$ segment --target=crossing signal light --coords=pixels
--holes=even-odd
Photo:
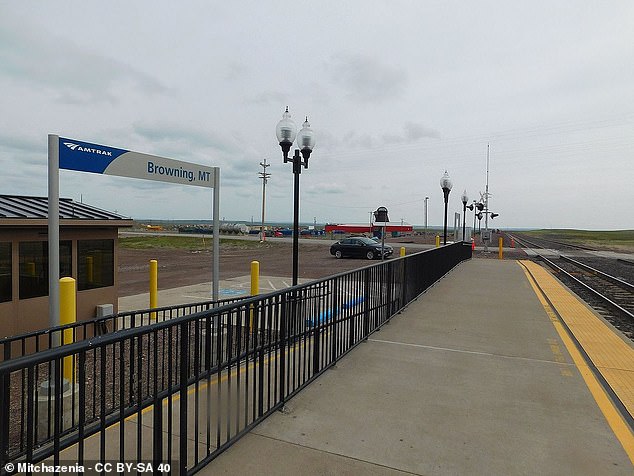
[[[483,203],[479,203],[476,205],[478,210],[480,211],[484,210],[484,205]]]

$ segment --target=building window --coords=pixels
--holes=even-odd
[[[12,244],[9,242],[2,242],[0,245],[0,302],[12,301]]]
[[[77,244],[78,248],[78,290],[84,290],[112,286],[114,285],[114,240],[78,240]]]
[[[19,267],[20,271],[19,288],[19,299],[26,299],[48,295],[48,242],[38,241],[40,242],[19,242]],[[72,241],[60,241],[60,277],[68,277],[72,276]]]

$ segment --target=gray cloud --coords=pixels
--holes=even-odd
[[[407,122],[403,127],[403,135],[389,134],[385,134],[382,136],[383,140],[386,144],[392,144],[416,142],[417,141],[424,138],[440,138],[440,134],[437,130],[412,122]]]
[[[167,88],[156,79],[126,64],[108,57],[86,51],[70,41],[59,38],[51,38],[50,33],[39,30],[21,29],[14,26],[0,23],[0,74],[31,85],[47,88],[55,92],[59,102],[73,104],[107,100],[116,104],[120,93],[131,87],[139,91],[152,94],[167,92]]]
[[[348,190],[346,186],[337,183],[331,182],[323,182],[311,185],[304,190],[307,195],[337,195],[344,194]]]
[[[276,105],[285,104],[287,101],[287,95],[283,93],[274,91],[265,91],[249,98],[247,101],[254,104],[272,105]]]
[[[370,133],[360,133],[355,130],[351,130],[347,132],[340,138],[338,138],[328,131],[320,132],[320,144],[326,147],[334,148],[341,147],[363,149],[374,149],[388,145],[399,144],[413,143],[426,138],[439,139],[441,136],[439,131],[435,129],[421,124],[408,121],[402,127],[402,133],[394,133],[392,132],[383,134],[378,137]]]
[[[253,156],[257,156],[249,147],[242,138],[231,135],[221,138],[215,132],[171,123],[136,123],[132,129],[135,134],[152,143],[152,148],[155,153],[177,159],[221,167],[221,180],[224,187],[233,187],[237,188],[254,183],[257,170]]]
[[[440,134],[437,130],[418,124],[411,122],[407,122],[404,127],[405,131],[405,138],[412,141],[417,140],[423,138],[440,138]]]
[[[370,57],[356,54],[338,54],[333,56],[326,66],[334,83],[339,85],[347,91],[347,95],[350,99],[361,102],[373,102],[378,103],[398,97],[403,94],[408,81],[406,69],[392,67]]]
[[[176,123],[157,122],[153,123],[147,122],[145,123],[137,123],[133,125],[133,132],[139,136],[149,140],[163,148],[168,147],[168,150],[179,151],[183,151],[183,145],[185,145],[190,149],[213,149],[220,152],[227,153],[235,152],[237,149],[233,141],[221,138],[212,131],[204,130],[191,127],[184,127]]]
[[[39,155],[46,154],[48,145],[46,136],[43,136],[37,139],[22,137],[15,134],[8,134],[0,129],[0,149],[9,150],[16,152],[20,152],[31,155]]]

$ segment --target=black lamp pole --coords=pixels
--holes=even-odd
[[[293,239],[292,258],[293,262],[292,267],[292,285],[295,286],[298,282],[298,249],[299,227],[299,205],[300,183],[300,177],[302,165],[306,168],[308,167],[308,158],[310,155],[310,149],[306,154],[302,150],[302,156],[300,156],[300,149],[295,149],[294,156],[287,161],[292,161],[294,178],[294,193],[293,204],[294,208],[293,221]],[[301,160],[303,155],[305,162]]]
[[[443,237],[443,245],[446,245],[447,241],[447,218],[448,200],[450,189],[444,188],[443,187],[444,199],[444,216]]]
[[[469,206],[471,207],[470,210],[474,211],[473,227],[472,234],[473,239],[475,242],[476,232],[476,221],[477,209],[476,200],[474,200],[472,204]]]
[[[463,202],[463,230],[462,239],[463,243],[465,241],[466,225],[466,202],[467,201]]]
[[[465,239],[466,221],[466,213],[468,198],[467,194],[465,189],[461,198],[463,205],[463,229],[462,240],[464,243]]]
[[[307,117],[299,134],[296,134],[296,129],[295,124],[291,119],[287,107],[282,119],[277,126],[276,132],[280,147],[282,148],[284,159],[284,163],[292,162],[294,175],[293,218],[292,285],[295,286],[298,282],[298,249],[299,227],[299,206],[300,178],[302,166],[308,169],[308,161],[315,143],[314,134],[311,128]],[[296,135],[298,136],[297,147],[292,158],[288,157],[292,145]]]

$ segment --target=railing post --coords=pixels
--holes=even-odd
[[[9,381],[10,377],[10,373],[3,372],[0,376],[0,435],[2,436],[0,439],[0,467],[3,468],[8,459],[9,431],[9,404],[10,386]],[[7,353],[7,348],[5,345],[5,358]],[[29,433],[32,434],[32,429],[28,429]]]
[[[331,347],[331,362],[335,363],[339,357],[338,350],[339,343],[338,338],[338,332],[339,326],[337,322],[337,315],[336,313],[334,296],[336,295],[338,288],[337,284],[338,282],[336,278],[332,282],[332,292],[330,302],[331,317],[331,321],[333,324],[333,332],[332,330],[333,339]],[[326,299],[327,304],[329,299]]]
[[[392,307],[393,303],[392,298],[394,294],[393,289],[393,262],[389,262],[388,265],[387,292],[388,291],[386,304],[387,314],[385,318],[384,323],[388,321],[393,312]]]
[[[355,337],[357,330],[356,321],[354,317],[354,313],[349,313],[349,315],[346,319],[350,322],[349,331],[350,329],[348,348],[352,348],[356,341]],[[340,302],[341,306],[341,310],[343,311],[343,304],[344,303]],[[346,276],[346,279],[349,279],[349,276]],[[343,300],[343,297],[340,299]],[[360,330],[363,332],[363,329]]]
[[[363,303],[364,310],[363,314],[364,318],[364,326],[365,340],[367,340],[370,333],[370,301],[371,297],[370,286],[370,269],[366,268],[364,271],[364,305]]]
[[[189,357],[189,333],[188,322],[184,322],[180,324],[180,357],[179,380],[180,394],[179,403],[180,407],[179,440],[179,452],[180,474],[185,475],[187,470],[188,450],[188,407],[187,403],[188,397],[187,392]]]
[[[258,417],[262,417],[264,413],[264,375],[265,361],[264,342],[259,343],[260,348],[258,352],[258,377],[259,381],[257,385],[258,387]],[[270,381],[266,383],[268,390],[270,383]]]
[[[401,300],[399,308],[399,312],[407,303],[407,287],[408,283],[407,266],[408,258],[404,258],[406,259],[401,260],[402,265],[401,282]]]
[[[163,443],[162,439],[163,433],[163,427],[162,422],[163,418],[162,399],[158,399],[155,394],[155,399],[153,407],[153,463],[154,469],[163,462],[163,454],[162,456]],[[171,435],[168,435],[169,438]]]
[[[280,367],[279,388],[280,402],[283,409],[285,402],[285,398],[286,368],[287,337],[288,302],[287,298],[288,294],[286,291],[282,296],[281,301],[280,332]]]
[[[158,307],[158,264],[157,260],[149,260],[149,267],[150,270],[149,275],[149,288],[150,308],[154,308]],[[157,316],[157,312],[150,312],[150,320],[156,320]]]
[[[313,371],[312,375],[315,376],[320,370],[320,328],[321,324],[317,318],[313,328]]]

